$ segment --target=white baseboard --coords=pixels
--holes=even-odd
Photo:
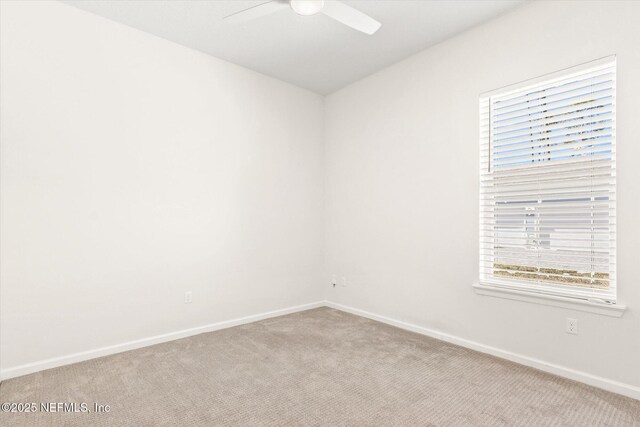
[[[454,344],[511,361],[543,371],[629,397],[640,400],[640,387],[615,381],[537,359],[490,346],[405,322],[329,301],[325,301],[325,305],[332,308],[374,320]]]
[[[329,301],[320,301],[311,303],[229,320],[123,343],[12,367],[0,371],[0,380],[21,376],[44,370],[153,345],[199,334],[219,330],[266,319],[320,307],[325,306],[364,317],[404,329],[511,361],[543,371],[640,400],[640,388],[635,386],[615,381],[497,348],[384,316]]]
[[[325,306],[324,301],[311,303],[229,320],[159,335],[105,347],[25,364],[5,369],[0,372],[0,380],[3,380],[57,367],[136,349],[199,334],[228,328],[261,320]]]

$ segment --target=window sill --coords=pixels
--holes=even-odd
[[[616,304],[610,304],[550,295],[538,294],[519,290],[509,289],[489,285],[474,283],[473,287],[476,293],[480,295],[496,297],[544,305],[552,306],[574,310],[587,312],[614,317],[622,317],[626,309],[626,305]]]

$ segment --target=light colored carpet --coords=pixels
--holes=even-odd
[[[109,404],[112,409],[108,414],[80,413],[0,414],[1,425],[67,426],[256,426],[260,425],[387,426],[498,426],[640,426],[640,402],[443,342],[328,308],[320,308],[170,342],[4,381],[0,386],[1,402],[80,402]]]

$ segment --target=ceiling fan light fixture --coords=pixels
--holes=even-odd
[[[308,16],[313,15],[321,11],[324,6],[324,0],[290,0],[290,6],[293,11],[300,15],[304,16]]]
[[[353,29],[369,35],[373,34],[381,27],[381,23],[361,11],[338,0],[271,0],[265,2],[229,15],[224,18],[227,22],[236,24],[245,22],[268,15],[288,7],[298,15],[307,16],[314,15],[320,13],[332,19]]]

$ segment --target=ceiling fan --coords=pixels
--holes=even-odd
[[[373,34],[381,27],[381,23],[356,9],[338,0],[272,0],[235,13],[227,16],[223,19],[230,23],[239,23],[249,21],[281,10],[285,8],[289,7],[296,13],[303,16],[308,16],[320,13],[328,16],[345,25],[369,35]]]

